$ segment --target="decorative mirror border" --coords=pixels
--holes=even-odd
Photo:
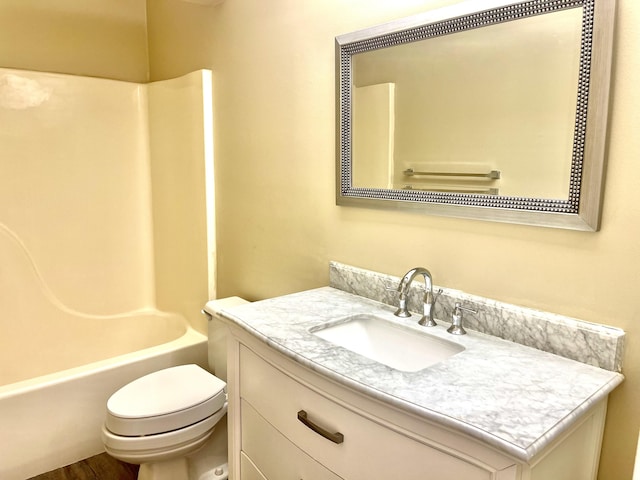
[[[610,9],[602,20],[606,34],[600,34],[604,59],[600,58],[602,52],[594,52],[594,35],[596,0],[533,0],[420,24],[420,16],[336,37],[337,123],[337,150],[338,156],[337,205],[367,205],[387,207],[434,205],[447,206],[444,210],[428,212],[435,214],[593,231],[599,228],[602,181],[604,166],[604,145],[610,69],[614,1],[608,2]],[[576,113],[568,200],[412,190],[352,187],[352,117],[351,113],[352,95],[352,58],[355,54],[543,14],[572,8],[582,8],[583,14]],[[597,95],[591,94],[594,56],[598,57],[598,81],[605,84],[598,89]],[[502,213],[488,214],[486,210],[472,207],[485,207],[504,210]],[[589,143],[588,130],[602,139]],[[594,114],[588,115],[590,107],[598,111],[598,119]],[[588,155],[595,156],[588,166]],[[457,210],[448,207],[464,207]]]

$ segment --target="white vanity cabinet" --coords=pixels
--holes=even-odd
[[[340,384],[276,351],[234,324],[229,323],[231,333],[228,345],[229,439],[231,478],[235,480],[364,480],[401,478],[405,480],[579,480],[595,478],[606,405],[605,399],[587,412],[576,425],[527,463],[467,435],[439,425]],[[318,433],[297,418],[306,414],[307,421],[317,425],[323,433]]]

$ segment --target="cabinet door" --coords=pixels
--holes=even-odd
[[[339,477],[299,449],[272,426],[248,404],[242,400],[241,404],[242,430],[242,451],[251,460],[252,466],[247,466],[247,471],[245,476],[245,467],[241,466],[241,480],[251,480],[260,479],[260,476],[256,476],[256,468],[260,471],[266,480],[341,480]]]

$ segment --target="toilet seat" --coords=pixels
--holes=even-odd
[[[148,436],[125,436],[114,434],[107,429],[105,424],[102,428],[102,440],[107,453],[125,462],[134,463],[152,462],[166,459],[170,456],[179,456],[196,450],[206,442],[218,422],[227,413],[227,406],[226,401],[222,408],[212,415],[192,425],[176,430]]]
[[[139,378],[121,388],[110,397],[107,403],[107,413],[104,430],[115,436],[137,437],[170,433],[174,434],[176,430],[187,430],[192,428],[190,436],[209,421],[226,403],[226,383],[197,365],[192,364],[176,366],[155,372]]]

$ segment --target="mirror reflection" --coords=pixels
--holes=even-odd
[[[413,42],[355,54],[352,58],[352,180],[354,188],[405,189],[559,199],[568,199],[578,90],[582,17],[581,8],[572,8]]]
[[[336,199],[338,205],[384,208],[418,209],[429,214],[583,230],[598,230],[601,211],[615,0],[529,0],[523,3],[506,0],[478,0],[458,2],[446,7],[336,37],[337,184]]]

